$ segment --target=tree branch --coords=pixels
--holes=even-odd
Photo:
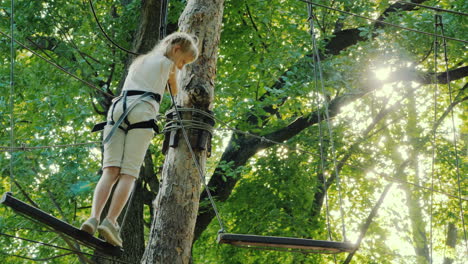
[[[325,46],[324,53],[318,54],[322,60],[331,55],[338,55],[342,51],[356,44],[360,41],[368,39],[359,35],[361,31],[358,26],[357,28],[353,28],[341,30],[334,33],[333,37],[327,40],[327,44]],[[279,110],[279,106],[283,105],[288,98],[287,96],[278,99],[276,104],[272,104],[262,107],[265,112],[270,114],[266,115],[257,116],[253,114],[250,114],[247,118],[249,124],[254,125],[261,123],[264,125],[266,119],[271,115],[275,115]],[[297,63],[283,73],[278,79],[272,87],[273,90],[279,90],[283,89],[285,84],[284,78],[291,74],[291,69],[295,68],[299,68],[310,60],[313,54],[309,54],[297,61]],[[413,5],[401,3],[395,3],[388,7],[383,13],[384,15],[381,20],[388,15],[401,9],[406,11],[413,10],[415,6]],[[263,101],[272,94],[268,91],[260,97],[259,101]],[[427,0],[413,1],[422,3]],[[257,122],[260,118],[263,122]],[[373,37],[378,36],[377,32]],[[252,108],[251,113],[255,112]]]
[[[392,182],[385,187],[385,188],[379,199],[372,209],[364,224],[361,228],[361,231],[358,240],[357,240],[355,249],[349,254],[343,263],[344,264],[348,264],[351,262],[352,258],[356,252],[359,248],[362,241],[368,230],[373,219],[377,214],[378,209],[379,209],[392,185]]]
[[[234,169],[246,164],[247,160],[255,154],[258,150],[272,146],[273,144],[243,135],[233,135],[219,162],[227,162],[234,161],[233,166]],[[339,54],[343,50],[365,39],[359,36],[360,31],[357,27],[352,29],[347,29],[337,32],[328,42],[325,48],[325,52],[322,56]],[[304,116],[300,117],[287,126],[265,136],[265,138],[280,142],[291,138],[299,133],[306,128],[317,123],[317,110]],[[222,202],[227,200],[239,179],[240,175],[233,177],[227,177],[219,166],[214,172],[208,184],[213,196],[216,196],[218,201]],[[330,116],[333,117],[337,115],[341,107],[362,97],[372,90],[379,83],[370,82],[359,91],[353,93],[345,94],[336,97],[330,101]],[[257,127],[264,127],[269,116],[277,113],[279,108],[275,106],[284,104],[288,98],[284,97],[278,99],[276,104],[264,105],[262,110],[269,114],[258,116],[254,115],[255,109],[251,109],[251,114],[246,119],[248,124]],[[195,230],[195,241],[206,228],[214,216],[213,210],[208,206],[202,206],[197,219],[197,224]],[[285,88],[285,82],[282,78],[288,76],[293,66],[280,76],[272,88],[279,90]],[[295,66],[301,65],[311,60],[306,56],[298,61]],[[454,70],[450,75],[454,80],[461,78],[463,74],[457,75],[458,71]],[[384,13],[388,14],[398,11],[393,4]],[[267,92],[260,97],[259,101],[265,101],[272,93]],[[420,83],[425,84],[422,80],[413,74],[413,80]],[[205,190],[201,195],[201,200],[207,199]],[[263,125],[258,126],[259,122]],[[468,73],[464,73],[466,77]]]
[[[227,162],[234,161],[233,168],[237,168],[246,164],[247,160],[254,155],[257,151],[273,146],[273,143],[255,138],[250,138],[244,135],[234,135],[230,141],[220,160]],[[318,120],[317,114],[321,115],[320,120],[325,120],[324,109],[319,109],[306,115],[299,117],[288,125],[264,136],[267,139],[280,142],[290,139],[312,125],[317,124]],[[226,201],[240,177],[226,177],[223,170],[218,167],[214,172],[208,184],[212,190],[212,194],[217,197],[218,201]],[[332,118],[338,114],[341,107],[361,98],[365,95],[374,90],[377,83],[371,81],[367,84],[359,91],[352,93],[344,94],[336,97],[329,102],[329,116]],[[198,217],[195,232],[195,240],[201,234],[214,216],[214,212],[209,208],[202,208],[201,212]],[[411,81],[422,82],[417,74],[409,74],[413,79],[406,77],[406,81]],[[206,199],[206,192],[202,192],[202,199]],[[383,111],[381,118],[389,112]],[[446,73],[439,73],[438,76],[445,76]],[[455,105],[462,101],[456,101]],[[341,164],[345,159],[338,164]]]

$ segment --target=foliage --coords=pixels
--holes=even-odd
[[[333,143],[338,161],[349,156],[340,172],[341,192],[348,240],[356,241],[362,225],[390,177],[399,181],[407,181],[434,188],[453,195],[459,195],[455,152],[450,114],[443,120],[433,136],[435,86],[419,84],[416,77],[434,71],[433,52],[426,58],[433,41],[432,37],[389,27],[375,28],[365,20],[316,7],[316,34],[321,53],[325,51],[325,40],[333,38],[337,24],[344,29],[359,28],[366,39],[335,55],[321,58],[325,92],[315,90],[313,65],[310,56],[312,50],[306,5],[299,1],[270,0],[226,1],[216,83],[215,115],[232,126],[261,135],[283,128],[298,118],[320,109],[325,99],[363,91],[372,80],[372,92],[342,107],[338,116],[332,120]],[[261,150],[243,167],[234,167],[230,162],[218,163],[231,133],[217,133],[213,141],[213,155],[208,164],[209,173],[218,167],[223,169],[225,178],[236,177],[240,179],[228,201],[219,206],[229,232],[324,239],[328,239],[325,204],[317,215],[313,196],[323,188],[317,181],[323,159],[326,177],[333,175],[333,148],[327,124],[323,121],[320,126],[309,127],[285,143],[309,151],[305,153],[279,146]],[[104,117],[93,110],[92,104],[98,102],[96,92],[16,45],[14,108],[15,146],[42,146],[99,141],[101,136],[89,133],[89,128]],[[33,48],[75,74],[102,89],[112,71],[110,90],[115,92],[128,55],[112,47],[99,32],[86,1],[50,1],[16,1],[15,38],[31,47],[34,40],[41,48]],[[429,243],[432,238],[434,262],[441,263],[445,253],[461,264],[465,247],[458,199],[403,184],[395,184],[376,217],[354,259],[355,263],[418,263],[411,223],[417,219],[409,217],[411,198],[420,203],[420,220]],[[8,191],[11,185],[16,196],[25,199],[18,186],[44,210],[77,226],[88,214],[92,191],[99,177],[100,163],[100,144],[91,144],[85,146],[13,152],[14,178],[18,185],[12,185],[9,169],[10,155],[5,152],[0,153],[0,192]],[[215,220],[193,246],[194,263],[334,263],[333,257],[328,256],[252,250],[215,245],[217,226]],[[100,21],[116,42],[125,47],[131,47],[133,34],[137,27],[140,1],[113,1],[94,1]],[[64,243],[56,234],[19,216],[2,206],[0,210],[0,232],[59,245]],[[0,40],[0,88],[0,146],[10,146],[9,73],[9,40],[3,36]],[[46,258],[64,253],[57,250],[1,236],[0,263],[31,263],[13,255]],[[433,12],[423,9],[392,13],[385,21],[429,32],[433,32]],[[322,1],[314,1],[362,15],[375,18],[389,6],[390,1]],[[461,176],[466,175],[466,102],[453,108]],[[334,240],[342,240],[338,185],[334,183],[328,189],[331,235]],[[443,13],[445,35],[461,38],[466,34],[466,17]],[[466,66],[466,52],[462,43],[447,41],[449,69]],[[438,84],[437,118],[450,106],[449,86]],[[464,0],[425,1],[429,5],[466,12],[468,5]],[[411,81],[396,78],[376,82],[375,72],[382,69],[394,72],[402,70]],[[10,1],[4,1],[0,9],[0,32],[9,32]],[[466,98],[466,77],[451,83],[452,99]],[[458,232],[457,247],[452,249],[445,245],[447,223],[454,223]],[[269,115],[262,107],[271,105],[280,111],[260,124],[247,123],[244,117]],[[156,172],[164,158],[160,153],[161,138],[156,138],[151,149]],[[175,1],[171,5],[169,21],[174,24],[187,1]],[[392,108],[369,133],[365,133],[379,112]],[[63,256],[47,263],[72,263],[76,256]],[[446,71],[440,48],[437,72]],[[461,181],[461,195],[466,197],[467,181]],[[324,152],[321,157],[319,130],[323,135]],[[432,174],[432,151],[435,146],[434,172]],[[274,88],[279,79],[285,86],[281,89]],[[163,110],[169,108],[169,100],[165,99]],[[342,254],[336,257],[341,261],[347,256]],[[405,160],[411,160],[413,164],[405,166]],[[433,234],[430,238],[431,221]]]

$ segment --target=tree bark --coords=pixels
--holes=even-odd
[[[198,211],[201,186],[201,177],[192,159],[191,154],[182,136],[178,141],[178,147],[168,149],[162,173],[163,180],[154,205],[155,213],[151,228],[149,241],[141,263],[189,263],[191,258],[191,250],[196,219]],[[205,111],[210,109],[214,93],[214,80],[216,72],[216,64],[222,17],[224,0],[190,0],[179,20],[180,31],[195,34],[199,39],[199,46],[200,54],[198,60],[185,68],[179,79],[179,87],[183,88],[176,97],[177,104],[183,107],[194,107]],[[195,151],[195,156],[203,172],[206,164],[207,151]],[[184,119],[189,117],[184,114]]]

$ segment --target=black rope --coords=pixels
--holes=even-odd
[[[87,86],[94,89],[99,92],[110,97],[110,98],[114,98],[114,95],[113,95],[101,90],[89,82],[85,80],[82,79],[76,75],[70,72],[69,72],[63,67],[49,60],[24,44],[15,39],[13,41],[22,47],[28,50],[32,53],[48,63],[77,80],[83,83]],[[0,34],[10,39],[14,39],[11,36],[1,31],[0,30]]]
[[[219,232],[224,232],[224,226],[218,210],[210,191],[205,181],[205,175],[202,170],[193,150],[191,146],[190,141],[182,119],[180,114],[179,109],[175,101],[174,96],[170,87],[166,90],[169,90],[170,95],[173,106],[177,115],[177,117],[180,123],[180,127],[182,131],[185,141],[191,154],[192,159],[198,171],[203,186],[207,193],[212,207],[214,211],[218,221],[220,228]],[[169,2],[169,0],[163,0],[161,8],[161,21],[162,29],[160,33],[161,38],[164,38],[166,35],[167,11]],[[202,111],[204,115],[209,114]]]
[[[371,21],[385,25],[401,29],[418,33],[431,36],[436,36],[441,38],[460,42],[468,44],[468,41],[452,37],[448,37],[424,31],[414,29],[402,26],[387,22],[376,19],[371,18],[353,13],[335,8],[331,7],[321,4],[315,3],[305,0],[297,0],[299,1],[331,10],[346,14],[348,15],[357,17]]]
[[[99,20],[95,11],[92,0],[88,0],[91,9],[95,20],[98,26],[105,37],[105,38],[115,46],[121,50],[130,54],[138,56],[138,55],[142,55],[142,54],[131,51],[122,47],[109,37],[108,34],[107,34],[99,21]]]
[[[434,11],[450,13],[464,16],[468,16],[468,13],[461,12],[452,10],[444,9],[437,7],[429,6],[421,4],[405,1],[397,1],[397,2],[415,6],[427,9],[434,10]]]
[[[321,115],[320,111],[317,111],[317,118],[319,138],[320,162],[320,168],[319,172],[323,181],[323,185],[322,190],[324,195],[325,201],[325,212],[327,231],[329,240],[333,240],[331,229],[330,217],[329,208],[329,200],[328,193],[327,180],[325,174],[324,156],[323,143],[323,135],[322,128],[320,124],[322,120],[321,119]],[[309,27],[310,33],[312,37],[313,47],[315,47],[315,34],[314,30],[315,30],[314,24],[313,17],[312,5],[307,4],[307,8],[309,17]],[[314,89],[317,94],[319,93],[317,73],[317,68],[315,63],[313,68],[314,84]],[[318,96],[314,96],[314,103],[318,109],[319,104],[318,100]],[[313,61],[316,62],[315,52],[315,48],[314,51]],[[334,257],[335,264],[337,263],[337,259]]]
[[[329,113],[329,105],[327,99],[323,99],[323,103],[325,106],[325,119],[327,126],[328,130],[328,134],[330,138],[330,143],[332,152],[333,164],[333,171],[335,176],[338,193],[340,214],[341,220],[342,236],[344,241],[347,241],[343,207],[342,190],[340,180],[340,176],[338,171],[336,159],[336,152],[334,144],[333,136],[333,132],[330,122],[331,124]],[[320,57],[315,35],[313,31],[314,29],[312,20],[313,12],[311,5],[309,3],[309,21],[311,21],[311,33],[313,45],[313,53],[315,65],[314,64],[315,68],[318,68],[319,80],[322,94],[325,95],[325,88],[324,86],[322,69]],[[314,68],[315,78],[317,78],[316,74],[317,72]],[[323,159],[323,153],[322,153],[321,159]],[[320,115],[319,110],[317,115]],[[320,128],[320,122],[319,125]]]
[[[0,251],[1,256],[2,255],[5,255],[10,257],[14,257],[28,260],[36,262],[42,262],[51,260],[63,257],[74,254],[73,252],[62,254],[46,258],[32,258],[19,255],[7,253],[2,251]]]
[[[11,33],[10,44],[10,60],[11,58],[10,67],[10,96],[9,100],[10,116],[10,147],[13,148],[15,147],[14,136],[14,130],[15,126],[14,117],[14,77],[15,55],[15,49],[14,45],[15,41],[14,36],[14,0],[11,0],[11,5],[10,28]],[[9,188],[11,193],[12,192],[14,177],[14,153],[10,153],[9,162],[9,167],[10,179],[11,183]]]
[[[9,152],[26,151],[42,149],[57,148],[62,148],[75,147],[87,145],[101,144],[103,142],[99,141],[93,141],[91,142],[76,143],[70,144],[53,145],[37,146],[29,146],[23,145],[20,147],[15,147],[13,148],[5,146],[0,146],[0,152]]]
[[[458,142],[456,132],[456,130],[453,107],[450,111],[451,115],[452,129],[453,135],[454,149],[456,168],[457,182],[458,190],[458,194],[461,198],[462,193],[461,190],[461,180],[459,159],[458,150]],[[447,44],[445,39],[443,39],[443,50],[446,72],[447,70],[446,77],[447,83],[449,90],[449,95],[450,103],[454,102],[453,101],[452,95],[453,91],[450,80],[451,81],[448,69],[449,69],[449,66],[447,50]],[[467,232],[466,229],[464,217],[463,205],[460,197],[459,201],[460,211],[460,215],[462,222],[466,252],[468,252]],[[444,30],[444,26],[442,16],[438,16],[441,31],[441,35],[445,34]]]
[[[76,254],[81,254],[86,255],[91,257],[95,257],[103,259],[110,260],[121,263],[132,264],[134,264],[132,262],[122,261],[117,259],[111,258],[104,256],[96,255],[77,250],[75,250],[55,245],[48,243],[38,241],[21,237],[13,235],[5,234],[7,233],[0,232],[0,235],[3,236],[7,237],[21,240],[37,244],[44,246],[58,249],[67,251],[72,252]]]
[[[435,123],[437,120],[437,102],[438,82],[437,78],[438,58],[438,51],[439,47],[438,38],[434,36],[434,42],[433,46],[434,52],[434,72],[433,76],[434,84],[433,101],[434,99],[434,111],[433,122]],[[431,188],[434,188],[435,164],[436,159],[435,157],[437,148],[436,141],[436,129],[432,129],[432,158],[431,167]],[[430,264],[432,264],[433,260],[433,212],[434,194],[435,193],[431,192],[430,203]],[[437,33],[438,23],[437,14],[434,17],[434,33]]]
[[[222,233],[225,231],[223,223],[216,205],[213,198],[210,190],[207,185],[205,181],[205,176],[197,159],[190,143],[187,132],[183,123],[181,115],[179,111],[173,95],[172,92],[171,88],[168,88],[173,106],[175,109],[176,114],[177,112],[177,117],[180,122],[180,125],[184,139],[191,154],[192,159],[197,169],[202,183],[205,190],[206,191],[213,209],[217,218],[220,228],[219,232]]]

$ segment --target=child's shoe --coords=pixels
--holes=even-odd
[[[93,217],[94,218],[90,218],[87,220],[82,224],[80,229],[92,235],[94,235],[95,232],[98,225],[98,221],[97,219]]]
[[[98,226],[98,230],[100,234],[104,237],[107,242],[115,246],[123,247],[122,246],[122,240],[119,234],[119,227],[114,225],[113,225],[107,218],[103,220],[102,224]]]

